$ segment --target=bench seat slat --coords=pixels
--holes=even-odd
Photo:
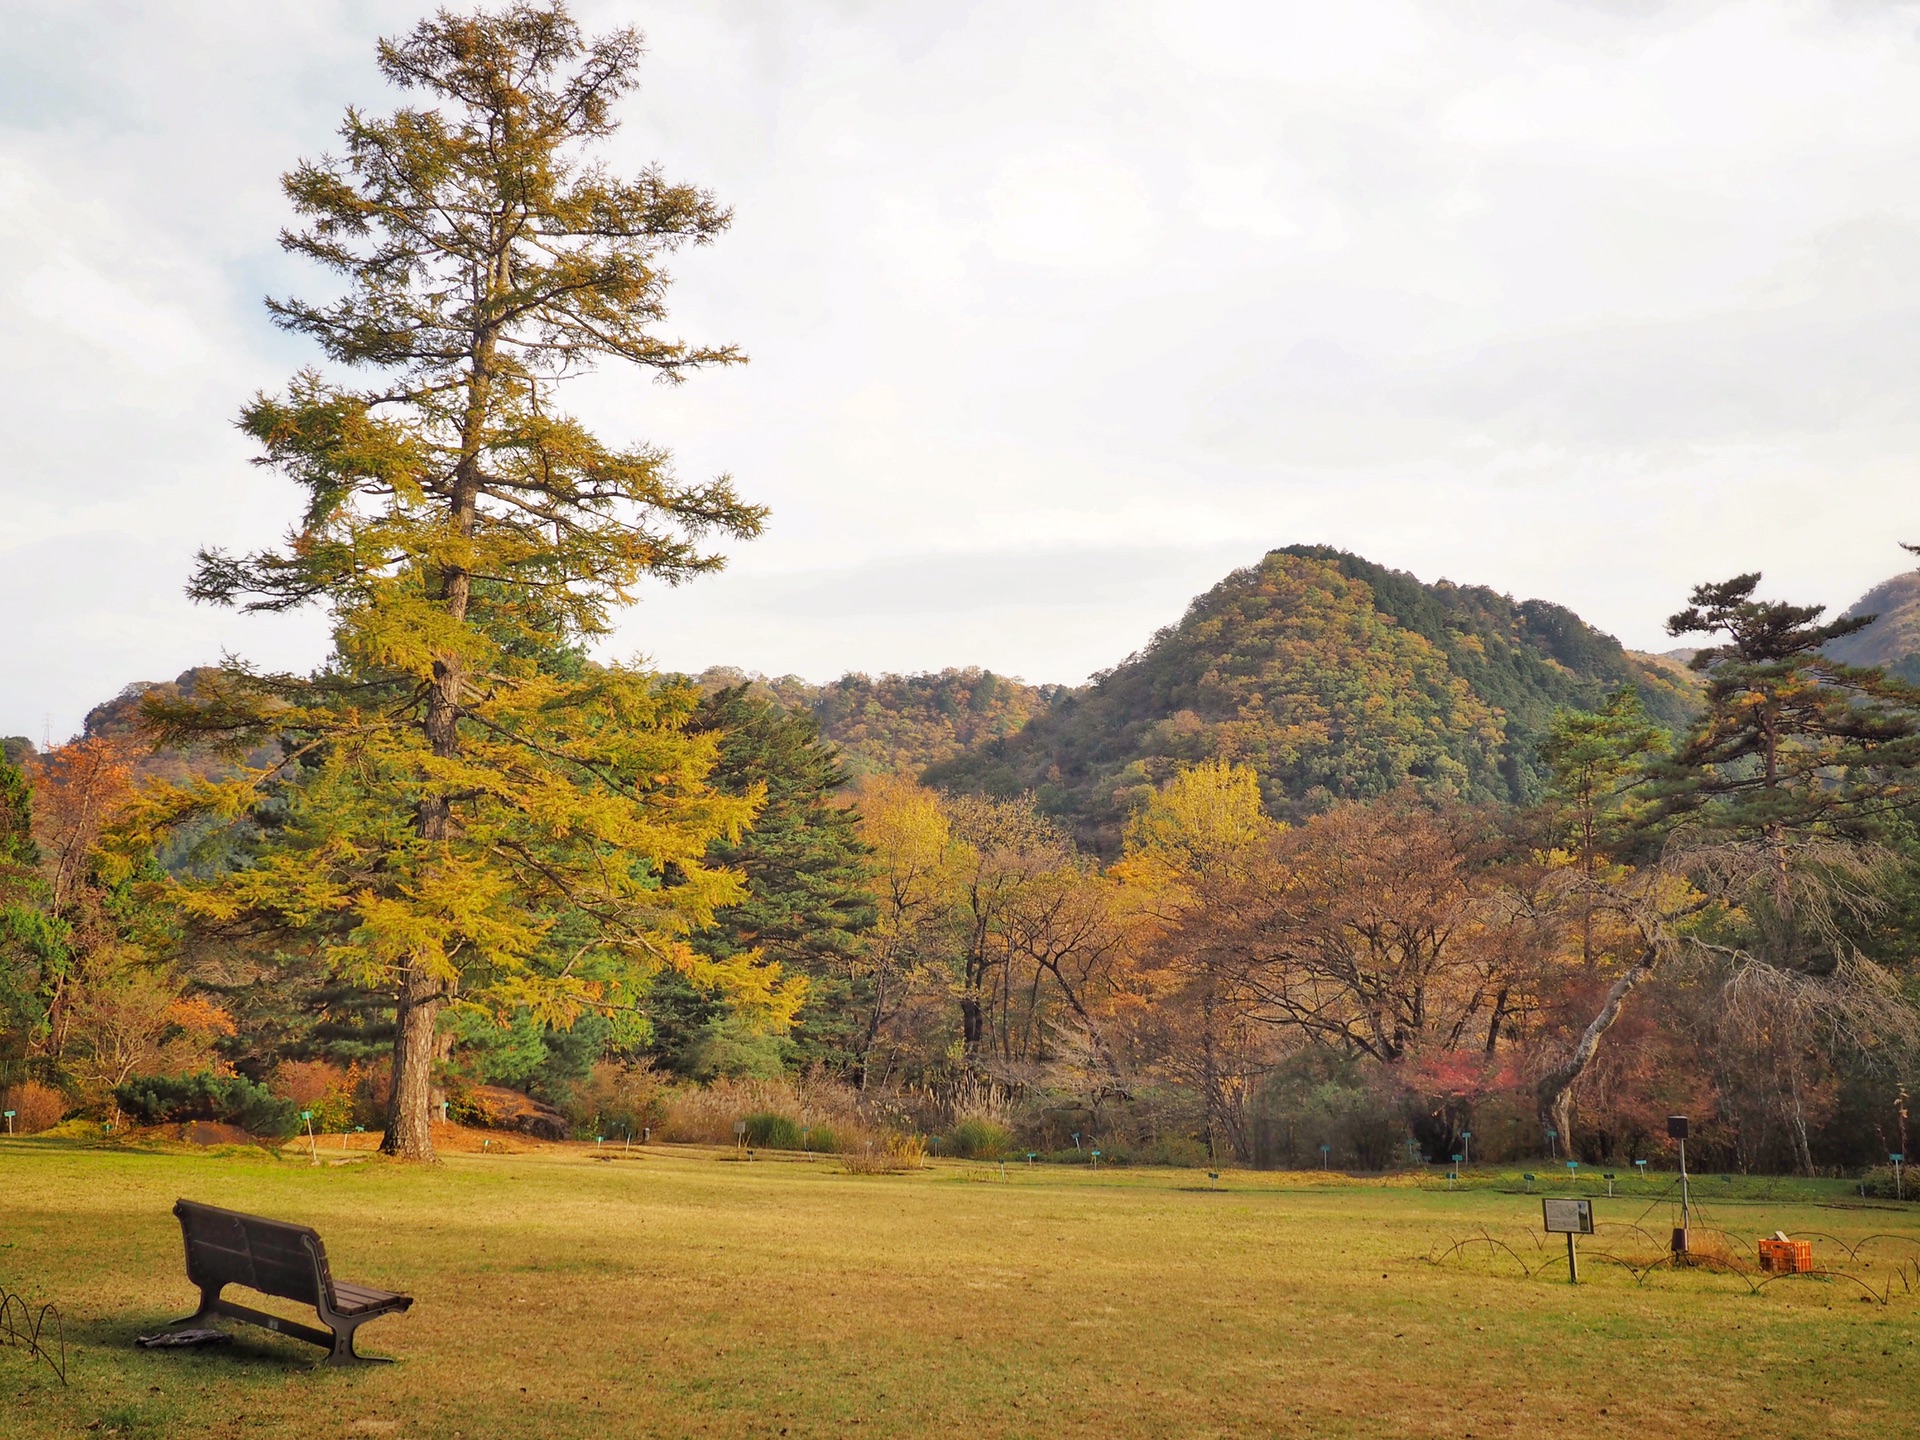
[[[342,1314],[359,1314],[378,1307],[407,1308],[411,1303],[411,1298],[397,1293],[336,1281],[333,1286],[336,1300],[335,1309]]]

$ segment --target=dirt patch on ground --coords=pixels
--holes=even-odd
[[[131,1140],[155,1140],[206,1147],[233,1145],[256,1145],[267,1146],[273,1144],[230,1123],[198,1120],[139,1128],[130,1135]]]
[[[526,1135],[510,1134],[448,1122],[436,1122],[429,1127],[435,1151],[447,1153],[480,1152],[511,1155],[536,1152],[549,1148],[547,1144]],[[316,1149],[323,1159],[329,1151],[369,1152],[378,1150],[382,1136],[378,1131],[322,1134],[316,1138]],[[303,1133],[294,1143],[302,1147],[307,1143]]]

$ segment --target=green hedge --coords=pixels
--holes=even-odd
[[[192,1075],[135,1077],[115,1088],[112,1095],[123,1112],[142,1124],[162,1124],[197,1120],[233,1124],[253,1135],[276,1139],[288,1138],[300,1128],[298,1103],[274,1098],[265,1088],[238,1075],[222,1076],[204,1072]]]

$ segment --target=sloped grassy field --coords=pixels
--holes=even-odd
[[[1578,1290],[1552,1265],[1529,1279],[1505,1252],[1434,1266],[1427,1255],[1485,1227],[1540,1265],[1538,1198],[1486,1189],[1445,1190],[1326,1177],[1228,1173],[1215,1193],[1193,1172],[997,1168],[949,1162],[906,1176],[851,1176],[830,1162],[657,1148],[603,1163],[581,1146],[514,1155],[455,1155],[436,1168],[83,1148],[68,1142],[0,1139],[0,1285],[63,1308],[71,1357],[68,1387],[19,1351],[0,1350],[0,1432],[10,1436],[967,1436],[1885,1436],[1920,1431],[1920,1306],[1895,1273],[1915,1244],[1875,1240],[1853,1265],[1894,1298],[1882,1306],[1851,1281],[1794,1279],[1752,1294],[1745,1280],[1696,1272],[1646,1278],[1589,1257]],[[247,1327],[226,1350],[148,1353],[133,1338],[193,1309],[170,1205],[178,1195],[315,1225],[340,1277],[414,1293],[414,1312],[368,1325],[361,1347],[403,1363],[349,1370],[314,1369],[315,1349]],[[1920,1215],[1848,1201],[1845,1187],[1787,1184],[1765,1198],[1715,1198],[1710,1218],[1734,1232],[1822,1231],[1854,1243],[1876,1231],[1920,1238]],[[1645,1197],[1595,1202],[1602,1222],[1640,1220]],[[1611,1227],[1587,1251],[1647,1246]]]

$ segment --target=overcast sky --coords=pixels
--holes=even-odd
[[[680,264],[674,326],[690,339],[741,343],[754,364],[669,390],[620,372],[585,381],[573,403],[612,439],[669,445],[689,478],[726,470],[775,517],[725,574],[646,598],[613,648],[687,670],[718,663],[811,677],[975,663],[1035,680],[1077,681],[1127,655],[1227,570],[1287,542],[1330,542],[1416,573],[1562,601],[1633,646],[1665,648],[1660,624],[1694,582],[1761,568],[1773,594],[1843,606],[1903,565],[1895,538],[1920,538],[1920,6],[1900,4],[1420,3],[978,3],[665,0],[577,7],[589,25],[638,24],[651,49],[615,158],[708,185],[737,210],[731,234]],[[371,47],[422,14],[418,4],[0,1],[0,733],[65,736],[99,698],[233,651],[278,668],[310,665],[323,651],[323,618],[255,619],[189,605],[180,592],[197,546],[267,543],[294,515],[292,488],[250,464],[231,420],[251,391],[278,386],[313,353],[267,325],[260,297],[322,287],[276,249],[282,170],[329,147],[343,106],[388,107]]]

